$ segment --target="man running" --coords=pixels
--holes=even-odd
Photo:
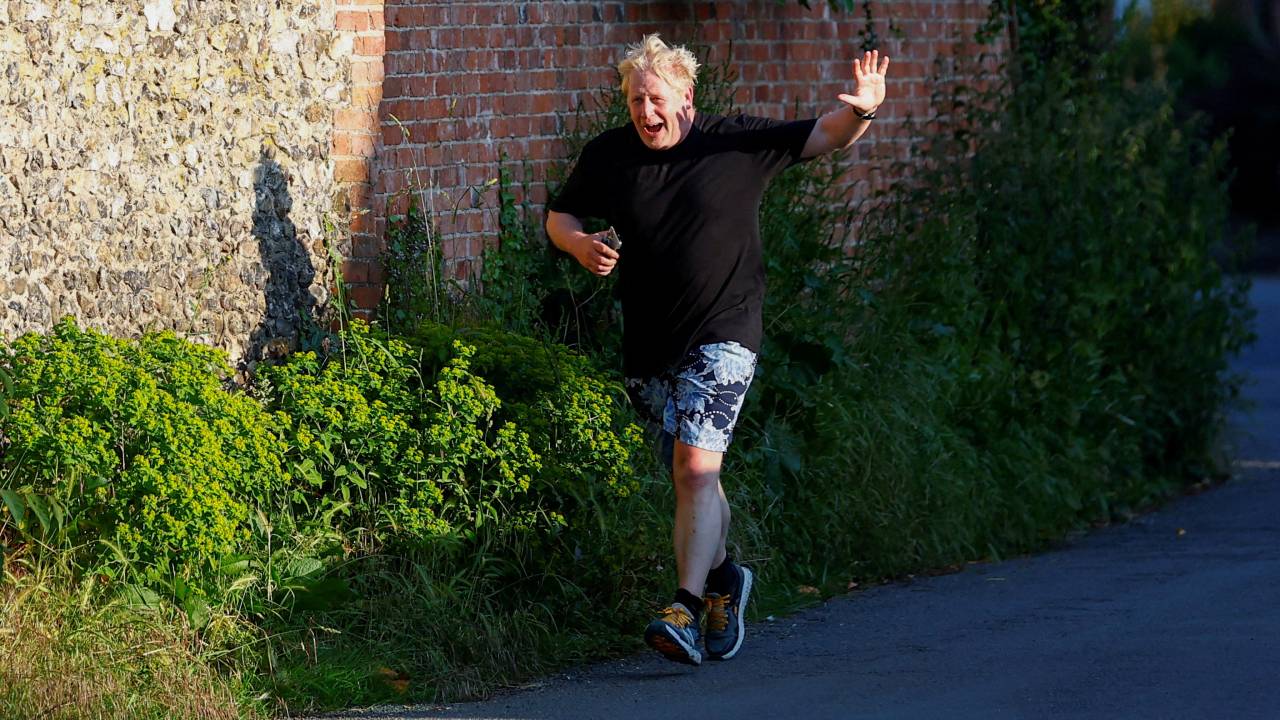
[[[762,333],[762,310],[765,284],[758,216],[765,185],[780,171],[804,160],[847,147],[865,132],[884,96],[888,58],[871,51],[853,62],[854,91],[838,95],[841,107],[815,119],[787,122],[747,116],[725,117],[695,112],[693,101],[698,62],[684,47],[670,47],[654,34],[629,47],[618,67],[632,125],[610,129],[588,142],[566,184],[549,205],[546,229],[554,244],[596,275],[607,276],[618,266],[623,316],[623,364],[627,391],[641,415],[662,429],[664,453],[671,469],[676,500],[673,542],[679,585],[672,602],[645,630],[645,642],[669,659],[699,665],[704,656],[723,661],[737,654],[744,638],[743,615],[752,584],[753,572],[731,560],[725,548],[731,513],[720,479],[720,470],[744,396],[752,380]],[[606,232],[585,234],[581,217],[602,218],[616,230],[621,246]],[[705,646],[700,623],[706,613]]]

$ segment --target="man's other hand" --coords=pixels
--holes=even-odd
[[[838,94],[838,99],[851,107],[859,114],[867,114],[875,111],[885,99],[885,80],[889,65],[889,56],[881,56],[877,50],[865,52],[861,59],[855,59],[852,64],[855,87],[852,94]]]

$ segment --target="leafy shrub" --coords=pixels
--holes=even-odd
[[[769,312],[784,357],[762,360],[759,405],[752,409],[741,470],[757,487],[752,501],[773,508],[761,531],[775,550],[810,577],[885,574],[1036,547],[1082,523],[1121,517],[1217,470],[1212,451],[1225,409],[1239,387],[1226,362],[1248,340],[1247,279],[1226,276],[1212,257],[1226,234],[1225,146],[1201,140],[1197,126],[1176,120],[1169,92],[1157,85],[1126,86],[1103,66],[1090,87],[1063,82],[1057,70],[1024,75],[1015,91],[941,96],[940,116],[966,119],[932,124],[916,157],[889,170],[899,181],[867,209],[858,226],[859,246],[843,259],[781,264],[783,284],[794,284],[797,266],[817,275],[783,299],[795,319]],[[844,347],[822,347],[821,339],[844,335]],[[797,362],[814,384],[795,383]]]
[[[93,556],[101,559],[107,549],[96,542],[109,541],[131,562],[199,573],[250,543],[249,517],[255,508],[267,507],[291,477],[281,462],[286,448],[276,428],[282,418],[265,413],[251,398],[222,389],[230,373],[223,352],[184,341],[169,332],[148,334],[136,341],[114,339],[64,319],[48,335],[26,334],[5,348],[3,363],[12,380],[8,414],[0,419],[4,440],[2,489],[10,520],[31,537],[66,546],[86,544]]]
[[[372,529],[391,539],[420,541],[457,532],[465,533],[486,523],[527,530],[540,520],[537,505],[525,506],[531,476],[539,470],[539,459],[529,446],[528,434],[513,422],[495,423],[495,413],[502,404],[493,388],[469,369],[473,349],[461,344],[451,345],[441,366],[429,376],[420,373],[418,353],[403,340],[387,337],[357,319],[339,335],[336,349],[324,359],[311,352],[297,353],[286,364],[262,369],[258,376],[263,397],[294,421],[287,431],[296,470],[310,487],[295,490],[294,500],[321,514],[338,502],[353,526]]]
[[[543,462],[538,481],[548,492],[570,495],[583,494],[597,488],[621,498],[636,489],[632,469],[643,446],[640,428],[618,409],[624,393],[614,374],[599,369],[590,360],[559,345],[492,328],[476,327],[456,328],[426,324],[407,340],[422,349],[424,373],[431,373],[447,356],[448,348],[459,341],[476,348],[470,361],[476,372],[485,378],[504,400],[499,415],[524,428],[533,439],[533,447]]]
[[[529,551],[538,555],[528,573],[541,578],[547,573],[571,572],[579,591],[594,594],[608,586],[613,598],[633,597],[642,590],[636,575],[620,578],[618,568],[648,563],[662,543],[664,522],[653,520],[654,491],[665,492],[665,473],[647,448],[646,438],[625,400],[625,394],[614,373],[602,370],[597,363],[560,345],[492,328],[474,327],[454,328],[427,324],[409,340],[423,350],[424,374],[443,361],[448,347],[459,340],[477,349],[471,363],[505,401],[498,416],[525,429],[541,462],[541,471],[532,479],[542,507],[562,522],[555,532],[542,535]],[[650,519],[637,527],[637,519],[642,517]]]
[[[378,665],[410,687],[413,697],[428,699],[475,692],[496,677],[547,669],[568,659],[570,647],[593,653],[620,644],[613,631],[640,622],[661,569],[656,553],[669,541],[670,517],[654,509],[654,499],[666,486],[621,398],[621,386],[589,360],[560,346],[492,329],[423,324],[411,337],[392,338],[356,322],[325,359],[304,355],[260,374],[264,394],[289,412],[315,438],[329,432],[334,462],[314,450],[292,456],[295,464],[311,462],[322,483],[305,491],[308,514],[322,516],[348,496],[351,514],[333,513],[348,549],[329,575],[348,585],[347,599],[291,615],[272,633],[283,638],[321,626],[341,631],[320,636],[308,653],[299,653],[297,642],[279,643],[284,670],[273,675],[273,691],[301,709],[404,699],[367,668]],[[390,417],[410,433],[381,441],[376,423],[353,424],[348,416]],[[372,443],[395,441],[400,447],[382,460],[362,444],[366,435]],[[435,519],[437,524],[418,529],[412,511]],[[342,459],[365,470],[337,473],[333,467]],[[410,451],[422,456],[416,464],[400,461]],[[350,487],[354,477],[367,477],[366,487]]]

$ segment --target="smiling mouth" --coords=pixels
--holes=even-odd
[[[645,133],[652,137],[656,137],[666,125],[663,123],[656,123],[654,124],[646,124],[642,126]]]

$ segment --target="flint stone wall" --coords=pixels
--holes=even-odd
[[[150,329],[166,329],[228,349],[234,360],[254,359],[264,347],[291,341],[299,316],[325,303],[332,281],[325,226],[333,204],[333,171],[330,157],[334,110],[349,102],[350,38],[336,32],[334,0],[0,1],[0,243],[0,333],[7,338],[48,327],[63,315],[74,315],[85,325],[126,337]]]

